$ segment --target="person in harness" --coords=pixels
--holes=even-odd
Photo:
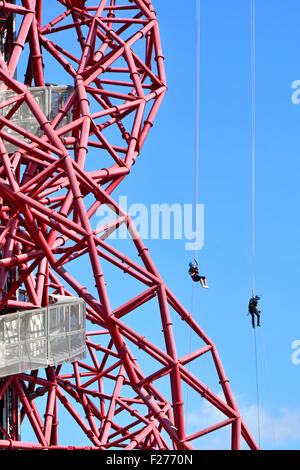
[[[201,286],[204,288],[208,289],[206,278],[205,276],[200,276],[199,272],[198,263],[195,259],[194,262],[190,262],[189,265],[189,270],[188,272],[194,282],[200,282]]]
[[[250,314],[252,318],[252,325],[254,329],[255,327],[255,315],[257,318],[257,327],[260,327],[260,314],[261,312],[258,307],[258,302],[260,299],[260,297],[258,296],[254,296],[250,299],[248,309],[249,313],[247,314]]]

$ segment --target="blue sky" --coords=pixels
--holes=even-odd
[[[216,345],[243,416],[254,436],[258,439],[256,374],[253,331],[246,311],[252,288],[251,113],[250,0],[202,0],[201,4],[199,202],[205,207],[205,243],[198,255],[201,271],[207,275],[210,291],[193,287],[187,274],[187,265],[193,255],[185,247],[186,240],[146,240],[146,245],[162,277],[181,302],[189,309]],[[257,331],[260,436],[262,449],[300,449],[300,415],[299,384],[300,366],[292,363],[292,342],[300,338],[298,292],[300,252],[299,222],[300,106],[292,103],[292,81],[300,79],[300,63],[298,54],[300,5],[296,0],[267,0],[256,4],[256,292],[262,295],[261,307],[263,328]],[[129,204],[194,204],[195,105],[196,1],[156,0],[154,4],[159,19],[162,44],[165,57],[168,92],[132,174],[119,188],[116,196],[126,195]],[[191,429],[198,426],[200,417],[212,413],[202,405],[190,405],[187,411]],[[206,447],[220,447],[218,438],[205,440]],[[183,343],[189,340],[188,333],[184,330],[179,338]]]
[[[251,126],[251,98],[250,1],[231,0],[225,3],[219,0],[201,2],[199,202],[205,205],[205,242],[198,259],[211,287],[209,291],[200,291],[200,303],[194,304],[194,314],[216,344],[239,405],[252,432],[258,439],[256,379],[253,331],[246,313],[252,285]],[[298,52],[300,7],[298,1],[256,2],[256,289],[262,296],[261,307],[263,328],[257,331],[260,426],[261,447],[267,449],[300,449],[299,365],[292,364],[292,342],[300,337],[298,293],[299,273],[299,156],[300,106],[292,103],[292,82],[300,78],[300,65]],[[143,150],[143,158],[135,168],[134,189],[128,180],[121,189],[131,202],[193,203],[194,178],[195,60],[195,2],[184,2],[174,0],[170,9],[170,2],[156,2],[166,66],[168,91],[151,134]],[[185,271],[191,256],[182,240],[148,240],[147,245],[158,268],[169,286],[187,308],[191,303],[191,285]]]

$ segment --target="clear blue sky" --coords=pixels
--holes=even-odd
[[[201,7],[199,202],[205,204],[205,244],[199,255],[199,260],[212,288],[208,291],[201,290],[200,311],[194,306],[194,314],[216,344],[240,407],[251,430],[258,440],[256,379],[253,331],[246,313],[252,286],[251,127],[250,0],[202,1]],[[257,293],[262,294],[262,329],[257,331],[261,447],[267,449],[300,449],[300,410],[299,389],[300,365],[294,365],[291,360],[293,341],[300,338],[299,310],[299,293],[300,230],[298,210],[299,202],[300,136],[300,106],[292,103],[292,82],[300,78],[299,44],[300,40],[299,24],[300,8],[299,1],[275,1],[256,2],[256,279]],[[136,167],[134,176],[120,190],[129,195],[129,202],[192,203],[194,186],[195,51],[195,3],[174,0],[170,9],[170,1],[155,1],[166,64],[168,92],[153,129],[143,150],[143,158]],[[191,304],[191,285],[186,273],[186,266],[191,256],[185,249],[185,241],[149,240],[147,245],[163,277],[179,298],[188,308]]]
[[[239,406],[250,429],[257,439],[257,398],[253,331],[246,313],[252,286],[251,140],[250,0],[201,0],[201,9],[199,202],[205,205],[205,243],[199,254],[201,269],[207,276],[210,290],[194,291],[193,315],[216,344]],[[256,4],[256,292],[262,294],[262,329],[257,332],[257,345],[261,447],[265,449],[300,449],[300,407],[299,388],[300,366],[292,363],[292,342],[300,338],[298,291],[300,251],[299,196],[300,144],[300,106],[292,103],[292,82],[300,78],[299,46],[300,42],[300,3],[295,0],[267,0]],[[158,15],[167,74],[168,92],[150,134],[132,174],[121,186],[116,194],[128,196],[128,203],[190,204],[194,201],[195,108],[195,21],[196,1],[168,0],[152,0]],[[164,280],[186,307],[191,309],[192,287],[186,270],[192,254],[184,249],[186,240],[147,240],[146,244]],[[204,409],[202,404],[189,403],[188,411],[192,430]],[[219,446],[221,442],[207,439],[204,446]],[[180,339],[183,343],[189,340],[188,334],[183,331]]]

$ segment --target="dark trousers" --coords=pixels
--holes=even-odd
[[[201,279],[204,280],[206,279],[205,276],[201,276],[197,274],[196,273],[193,277],[193,281],[195,282],[199,282]]]
[[[260,315],[258,311],[252,311],[250,312],[249,312],[252,318],[252,325],[254,329],[255,327],[255,315],[257,318],[257,325],[259,328],[260,324]]]

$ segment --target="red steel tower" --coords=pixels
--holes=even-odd
[[[215,345],[168,288],[156,268],[130,217],[114,200],[114,191],[132,171],[166,92],[164,62],[155,10],[150,0],[104,0],[91,2],[83,0],[24,0],[20,1],[0,1],[1,54],[0,59],[0,265],[0,449],[164,449],[189,450],[200,446],[202,436],[228,427],[230,437],[224,448],[241,449],[243,439],[247,448],[258,449],[243,421],[237,407]],[[189,434],[184,396],[187,389],[191,390],[195,407],[204,400],[220,414],[220,419]],[[222,395],[212,390],[191,368],[192,363],[204,360],[209,355]],[[79,336],[67,336],[80,324],[78,310],[72,310],[73,298],[84,303],[86,320],[85,353],[78,354]],[[177,336],[178,318],[182,327],[192,331],[198,342],[196,348],[179,354]],[[128,232],[130,248],[124,253],[109,236],[122,228]],[[108,206],[113,216],[110,222],[95,229],[93,221],[98,209]],[[76,445],[74,425],[67,438],[63,432],[66,415],[84,436],[84,445]],[[58,83],[48,84],[47,77],[54,67]],[[26,422],[27,430],[25,441],[22,426]],[[124,287],[129,279],[131,288]]]

